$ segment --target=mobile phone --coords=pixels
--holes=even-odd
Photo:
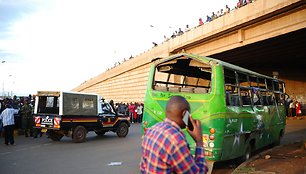
[[[190,120],[189,115],[190,115],[189,111],[186,110],[185,114],[183,118],[183,120],[185,124],[188,128],[188,129],[192,131],[193,130],[193,126]]]

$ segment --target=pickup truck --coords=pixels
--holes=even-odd
[[[106,132],[111,131],[116,133],[118,137],[124,137],[128,134],[130,123],[129,117],[124,115],[120,115],[116,113],[113,106],[106,102],[97,94],[93,94],[74,92],[50,91],[38,91],[36,97],[33,118],[34,116],[34,128],[38,129],[42,132],[47,132],[48,136],[54,141],[60,141],[63,136],[67,136],[72,138],[73,142],[79,143],[85,141],[87,132],[89,131],[93,131],[100,136],[104,135]]]

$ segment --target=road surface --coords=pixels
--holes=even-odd
[[[42,174],[66,173],[81,174],[85,173],[94,174],[114,174],[123,173],[130,174],[139,173],[140,150],[141,142],[141,124],[132,124],[128,135],[124,138],[119,138],[115,133],[109,132],[105,135],[101,137],[97,136],[94,132],[88,132],[86,142],[82,143],[73,143],[69,137],[64,137],[60,142],[55,142],[49,139],[44,135],[40,138],[35,139],[31,138],[26,138],[20,135],[15,137],[16,146],[7,146],[3,145],[4,139],[0,138],[1,143],[0,146],[0,174],[17,174],[21,173]],[[284,144],[292,143],[301,139],[306,138],[305,129],[306,131],[306,119],[301,120],[287,120],[286,131],[285,135],[281,143]],[[223,173],[221,174],[231,173],[234,169],[231,163],[220,164],[213,173]]]
[[[64,137],[60,142],[55,142],[43,135],[43,137],[35,139],[31,137],[27,138],[20,136],[15,137],[16,146],[4,146],[4,138],[0,138],[1,143],[0,146],[0,174],[17,174],[21,173],[28,174],[43,174],[65,173],[82,174],[86,173],[91,174],[100,174],[139,173],[139,169],[141,136],[141,124],[133,124],[128,135],[124,138],[119,138],[114,132],[109,132],[100,137],[93,132],[88,132],[86,142],[82,143],[73,143],[69,137]],[[109,164],[121,164],[121,165],[110,166]],[[118,163],[111,163],[113,162],[120,162]]]

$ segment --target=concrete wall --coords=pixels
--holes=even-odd
[[[158,57],[166,57],[172,54],[181,52],[185,52],[207,56],[246,45],[303,28],[306,26],[306,17],[305,2],[302,0],[258,0],[253,3],[243,7],[213,21],[202,26],[195,28],[180,36],[158,45],[158,46],[127,61],[122,64],[95,77],[75,88],[73,91],[92,92],[97,93],[108,99],[112,99],[116,102],[132,102],[137,101],[142,102],[144,98],[148,72],[151,64],[151,60]],[[300,85],[304,86],[304,83]]]

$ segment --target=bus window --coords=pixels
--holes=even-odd
[[[247,88],[242,88],[244,87],[240,88],[240,93],[243,107],[244,106],[252,105],[251,104],[251,99],[250,90]]]
[[[226,98],[226,102],[227,106],[240,106],[240,102],[238,92],[238,86],[236,80],[236,76],[235,71],[228,69],[224,69],[224,76],[225,84]]]
[[[263,104],[265,106],[274,105],[273,94],[272,92],[262,92]]]
[[[279,86],[279,82],[277,81],[273,81],[273,85],[274,91],[280,91]]]
[[[250,85],[251,87],[255,87],[258,88],[258,86],[257,77],[255,76],[249,76]]]
[[[240,106],[240,102],[238,92],[238,87],[234,86],[228,86],[230,85],[226,86],[226,102],[227,106]]]
[[[260,89],[266,89],[265,79],[261,78],[258,78],[258,82],[260,82],[258,84]]]
[[[167,82],[167,81],[170,76],[170,74],[164,73],[155,73],[155,79],[158,79],[162,82]],[[155,82],[154,87],[154,89],[162,91],[167,91],[167,84],[165,83],[159,83]]]
[[[268,90],[273,90],[272,80],[270,79],[266,79],[267,85]]]
[[[279,85],[279,91],[282,93],[286,92],[284,90],[284,83],[280,82]]]
[[[284,105],[284,95],[280,93],[274,93],[275,99],[277,104],[280,105]]]
[[[262,103],[260,97],[260,93],[259,88],[255,87],[250,88],[252,89],[252,96],[253,104],[256,105],[262,105]]]
[[[153,88],[154,90],[163,91],[177,92],[194,93],[207,93],[211,91],[211,66],[208,64],[202,63],[192,59],[184,58],[182,59],[178,59],[174,61],[166,62],[157,66],[155,72]]]
[[[244,86],[245,87],[249,87],[249,82],[246,74],[238,73],[238,78],[240,87]]]

